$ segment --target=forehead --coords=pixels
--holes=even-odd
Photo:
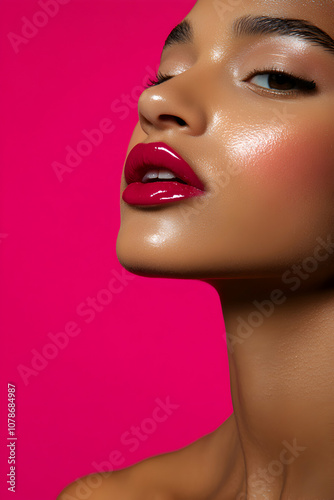
[[[192,24],[196,38],[204,42],[214,42],[215,37],[220,37],[224,35],[230,35],[233,22],[240,17],[249,15],[260,16],[285,17],[289,18],[300,19],[311,22],[334,38],[334,0],[198,0],[192,9],[186,17]]]

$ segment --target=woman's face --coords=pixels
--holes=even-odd
[[[334,242],[334,41],[334,1],[312,0],[199,0],[185,19],[191,27],[191,37],[187,26],[188,40],[174,40],[164,48],[159,71],[170,78],[145,90],[139,100],[139,121],[132,136],[128,152],[137,144],[163,142],[179,154],[191,167],[205,186],[204,194],[164,204],[147,206],[133,205],[121,200],[121,226],[117,242],[117,257],[125,267],[135,273],[152,276],[199,277],[225,277],[278,276],[302,259],[313,256],[319,237]],[[123,172],[121,187],[121,195],[127,186]]]

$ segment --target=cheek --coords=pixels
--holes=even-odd
[[[328,129],[316,129],[310,130],[302,128],[271,145],[258,162],[258,180],[263,182],[273,193],[280,193],[287,198],[291,198],[302,201],[305,195],[318,195],[323,197],[332,193],[334,176],[334,164],[332,146],[332,139],[328,135]],[[307,199],[311,202],[316,200]]]
[[[333,201],[334,183],[334,149],[333,145],[334,128],[331,129],[326,124],[317,127],[301,126],[285,131],[279,130],[263,131],[239,140],[233,154],[233,161],[243,165],[241,179],[242,184],[254,195],[254,191],[258,191],[262,199],[282,198],[282,200],[295,204],[312,203],[325,199]]]
[[[293,128],[285,129],[274,128],[258,131],[241,136],[234,144],[233,153],[233,162],[242,166],[241,174],[236,176],[233,185],[238,191],[238,199],[243,201],[236,206],[234,212],[236,223],[241,227],[249,245],[258,253],[261,246],[263,250],[271,251],[283,256],[289,249],[295,256],[312,251],[317,237],[326,235],[332,231],[334,219],[334,163],[333,146],[334,128],[330,129],[327,123],[312,127],[308,125],[295,123]]]

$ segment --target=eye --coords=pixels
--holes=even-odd
[[[254,72],[246,78],[246,81],[263,89],[277,93],[287,94],[298,93],[303,93],[314,92],[317,88],[315,82],[291,75],[282,71],[272,70],[264,70],[260,71]]]
[[[148,84],[147,84],[145,88],[147,88],[158,85],[172,78],[173,77],[165,74],[163,74],[159,71],[157,74],[155,79],[154,80],[150,79]]]

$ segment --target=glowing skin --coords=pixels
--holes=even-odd
[[[126,269],[142,275],[198,278],[213,285],[221,297],[226,328],[234,414],[214,432],[181,450],[149,459],[134,466],[110,475],[91,498],[98,500],[110,498],[145,498],[158,493],[160,498],[214,500],[334,500],[334,279],[334,52],[299,37],[263,34],[235,36],[232,29],[234,21],[244,16],[264,16],[307,20],[334,38],[334,1],[266,0],[199,0],[186,18],[193,28],[193,42],[166,46],[161,58],[160,72],[174,77],[146,90],[139,99],[139,122],[134,131],[127,153],[138,143],[165,142],[181,155],[205,184],[206,194],[159,207],[130,206],[121,200],[121,226],[117,243],[118,258]],[[275,69],[310,82],[292,92],[282,89],[268,88],[268,74]],[[121,194],[127,186],[122,175]],[[76,492],[73,484],[68,491]]]
[[[165,141],[179,152],[208,185],[206,199],[193,200],[161,210],[145,212],[121,203],[122,221],[117,248],[120,261],[133,272],[153,275],[170,274],[174,276],[231,277],[271,274],[280,275],[281,271],[311,252],[317,235],[328,235],[333,226],[333,136],[329,133],[333,126],[334,67],[332,54],[303,40],[284,37],[248,37],[232,42],[230,33],[232,21],[245,13],[280,15],[298,18],[300,9],[287,4],[285,9],[276,2],[267,2],[259,7],[259,2],[247,2],[247,12],[239,5],[220,22],[211,1],[199,1],[187,18],[193,25],[196,36],[193,44],[167,48],[162,55],[160,69],[162,73],[178,76],[144,92],[139,101],[140,126],[134,132],[129,149],[139,142]],[[261,94],[261,88],[251,88],[242,80],[254,69],[260,70],[272,66],[317,82],[319,89],[316,95],[299,92],[295,97]],[[241,172],[230,179],[217,195],[213,196],[225,174],[234,169]],[[334,28],[322,20],[319,25],[330,32]],[[180,127],[174,116],[182,118],[188,125]],[[178,55],[183,52],[182,73]],[[166,241],[166,227],[170,236]],[[126,187],[123,180],[121,190]]]

